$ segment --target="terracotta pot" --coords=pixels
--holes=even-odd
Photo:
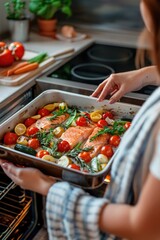
[[[55,36],[55,34],[57,26],[57,21],[56,19],[46,20],[42,19],[38,19],[38,24],[39,30],[41,35],[53,37]]]

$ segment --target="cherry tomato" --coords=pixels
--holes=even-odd
[[[85,117],[81,116],[82,117],[78,117],[76,121],[76,124],[79,126],[87,126],[87,119]]]
[[[48,151],[44,150],[41,150],[37,152],[36,157],[41,158],[46,155],[50,155]]]
[[[109,140],[109,144],[110,144],[115,147],[117,147],[119,144],[121,140],[121,139],[118,135],[114,135],[112,136],[111,136]]]
[[[90,152],[82,151],[84,152],[79,153],[79,155],[77,155],[87,163],[89,163],[90,162],[92,158],[91,157]]]
[[[35,123],[37,120],[30,117],[31,118],[27,118],[24,122],[25,126],[28,127]]]
[[[89,120],[90,118],[90,114],[86,112],[84,113],[84,117],[88,118]]]
[[[11,51],[9,49],[5,49],[1,51],[0,54],[0,67],[7,67],[12,65],[14,61],[14,58]]]
[[[13,42],[9,45],[8,49],[9,47],[9,50],[11,50],[15,60],[21,60],[25,52],[25,49],[23,44],[19,42]]]
[[[36,138],[31,138],[33,139],[29,139],[28,144],[28,146],[34,149],[38,149],[36,148],[40,147],[40,143],[38,139]]]
[[[103,154],[109,158],[111,158],[113,156],[114,152],[111,145],[105,145],[101,148],[100,153]]]
[[[131,122],[126,122],[124,126],[127,130],[131,125]]]
[[[36,127],[32,126],[28,128],[27,129],[26,134],[30,136],[31,135],[37,134],[36,133],[40,130]]]
[[[98,127],[102,128],[108,125],[109,124],[105,121],[107,120],[102,119],[98,121],[97,124]]]
[[[9,145],[16,144],[17,138],[18,140],[18,135],[12,132],[8,132],[4,135],[4,139],[2,140],[4,140],[4,144]]]
[[[67,167],[69,168],[76,169],[76,170],[80,170],[80,167],[77,165],[75,164],[71,164]]]
[[[113,115],[110,111],[106,111],[102,116],[103,119],[106,119],[107,117],[111,119],[115,118],[114,117]]]
[[[70,150],[71,149],[70,145],[67,141],[63,140],[62,141],[58,143],[58,151],[61,152],[66,152]]]
[[[50,113],[50,111],[44,108],[42,108],[38,110],[38,114],[42,116],[40,117],[48,116]]]

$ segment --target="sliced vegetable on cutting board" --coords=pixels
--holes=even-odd
[[[0,68],[0,85],[11,86],[16,86],[21,84],[27,81],[27,80],[31,80],[36,76],[46,70],[55,63],[56,60],[59,60],[59,57],[62,58],[62,55],[66,57],[66,55],[73,53],[74,49],[70,48],[71,49],[62,49],[57,51],[51,55],[47,55],[49,54],[43,52],[39,54],[33,51],[26,50],[22,59],[18,61],[14,60],[13,65],[11,66]],[[0,49],[2,46],[2,49],[4,44],[5,47],[5,43],[1,45],[0,44]],[[38,64],[31,65],[29,65],[36,62]],[[20,70],[21,67],[25,67],[24,68]]]
[[[15,75],[20,74],[21,74],[37,69],[39,66],[40,65],[36,62],[32,63],[30,63],[26,65],[15,70],[13,74]]]
[[[40,63],[41,63],[48,57],[47,53],[41,53],[36,56],[26,61],[17,63],[15,66],[11,67],[7,70],[2,71],[1,74],[3,74],[5,76],[10,76],[14,75],[23,74],[29,72],[38,68]]]

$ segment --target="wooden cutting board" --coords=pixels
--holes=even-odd
[[[20,62],[21,61],[14,62],[12,66],[7,68],[0,68],[0,85],[12,86],[16,86],[21,84],[25,82],[33,77],[38,75],[39,74],[45,69],[50,66],[54,63],[55,63],[55,61],[54,57],[50,57],[44,61],[40,64],[38,68],[32,71],[28,72],[24,74],[14,75],[7,77],[8,76],[3,76],[2,72],[12,67]],[[24,61],[28,60],[37,55],[39,54],[34,52],[29,51],[25,51],[25,54],[21,62]]]

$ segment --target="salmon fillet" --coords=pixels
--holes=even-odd
[[[92,132],[94,128],[94,127],[95,126],[91,125],[87,127],[77,126],[68,128],[61,136],[61,139],[66,141],[70,144],[71,148],[71,149],[77,145],[78,143],[83,142],[87,139]]]
[[[54,115],[51,115],[43,117],[35,122],[35,123],[30,126],[30,127],[34,127],[33,126],[38,128],[39,129],[43,129],[47,130],[60,124],[64,122],[69,116],[69,114],[62,114],[64,115],[57,116],[55,119],[51,120],[49,119]]]
[[[101,128],[97,127],[95,127],[85,144],[84,143],[83,148],[93,147],[93,150],[91,150],[91,158],[95,157],[99,153],[102,146],[106,145],[110,137],[111,136],[107,133],[101,135],[96,138],[92,141],[89,140],[94,136],[94,135],[98,133],[98,131],[102,130]]]

